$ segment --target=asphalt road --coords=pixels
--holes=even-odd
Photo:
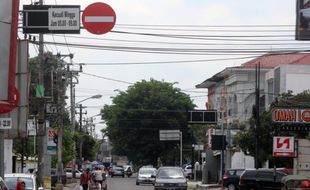
[[[127,178],[126,176],[125,178],[119,177],[112,177],[114,178],[108,177],[107,180],[108,190],[154,190],[154,187],[151,185],[145,184],[147,185],[141,185],[137,186],[136,183],[136,178],[134,177]]]

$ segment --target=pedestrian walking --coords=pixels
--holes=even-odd
[[[16,186],[15,190],[25,190],[25,182],[22,180],[18,180]]]
[[[91,177],[90,170],[88,167],[82,174],[80,177],[80,186],[82,186],[83,190],[88,190],[89,185],[91,182]]]

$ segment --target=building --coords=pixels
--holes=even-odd
[[[197,85],[196,88],[208,88],[208,99],[207,101],[208,109],[219,110],[219,124],[223,125],[227,138],[228,144],[231,145],[232,137],[233,135],[245,126],[249,126],[248,121],[252,114],[253,106],[255,102],[256,76],[259,76],[260,106],[260,112],[268,108],[270,103],[280,94],[291,90],[295,93],[298,93],[304,90],[310,89],[310,59],[310,54],[302,53],[293,53],[289,54],[267,54],[247,62],[237,67],[232,67],[226,68],[222,71],[207,79],[203,82]],[[246,157],[239,153],[235,153],[236,149],[231,146],[229,146],[226,156],[226,168],[249,167],[254,167],[254,163],[253,158]],[[259,75],[256,75],[256,68],[259,64]],[[244,160],[243,165],[239,160],[248,159],[250,160]]]

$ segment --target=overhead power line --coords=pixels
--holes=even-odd
[[[99,78],[112,81],[117,82],[128,84],[133,84],[135,83],[120,80],[116,79],[114,79],[110,78],[97,75],[83,72],[80,74],[82,74],[90,76]]]

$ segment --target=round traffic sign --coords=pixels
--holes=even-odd
[[[89,32],[95,34],[103,34],[109,32],[114,27],[116,20],[116,15],[113,9],[107,4],[99,2],[91,4],[87,6],[83,12],[82,17],[82,22],[85,29]]]

